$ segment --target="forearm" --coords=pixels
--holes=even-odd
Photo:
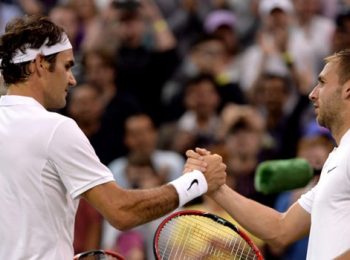
[[[106,220],[116,228],[121,230],[125,230],[155,219],[170,212],[178,207],[178,195],[174,187],[170,185],[166,185],[152,189],[142,190],[129,190],[120,188],[114,181],[94,187],[82,195],[106,218]]]
[[[309,222],[307,217],[307,213],[300,209],[295,209],[287,213],[280,213],[275,210],[250,199],[245,198],[225,185],[220,188],[213,196],[213,199],[219,204],[239,223],[250,232],[261,239],[274,246],[282,247],[297,239],[305,234],[309,227]]]
[[[170,50],[175,48],[177,43],[176,39],[169,27],[166,21],[166,20],[161,17],[159,17],[152,22],[153,29],[154,31],[156,50],[159,51],[165,51]]]
[[[179,203],[178,195],[175,189],[172,185],[165,185],[157,188],[141,190],[127,190],[123,199],[124,203],[119,207],[119,213],[128,219],[128,225],[132,226],[136,226],[153,220],[165,215],[165,214],[169,213],[178,207]]]

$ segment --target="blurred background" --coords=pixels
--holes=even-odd
[[[111,169],[118,184],[126,188],[150,188],[169,182],[182,174],[185,150],[200,146],[222,155],[228,167],[227,183],[241,194],[282,211],[308,189],[317,183],[319,173],[328,154],[333,148],[334,144],[328,130],[318,126],[307,95],[315,85],[325,57],[339,50],[350,47],[350,1],[344,0],[2,0],[0,4],[0,34],[4,33],[6,24],[11,18],[28,14],[45,14],[65,29],[74,47],[76,65],[73,70],[78,84],[69,94],[67,107],[57,112],[75,119],[92,144],[101,161]],[[152,242],[154,232],[161,219],[126,232],[115,230],[92,208],[82,200],[77,215],[74,246],[76,253],[97,248],[117,250],[128,259],[153,259]],[[263,195],[254,189],[254,175],[257,164],[267,160],[301,157],[309,161],[316,175],[306,188],[279,194]],[[308,241],[301,241],[287,248],[271,248],[256,238],[255,243],[263,250],[266,259],[304,259]],[[225,218],[230,218],[220,207],[206,197],[202,197],[185,206],[213,212]],[[0,95],[6,93],[0,77]]]

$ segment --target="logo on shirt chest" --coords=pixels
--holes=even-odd
[[[331,172],[337,168],[339,166],[335,166],[327,170],[327,174]]]

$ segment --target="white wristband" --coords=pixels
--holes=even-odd
[[[194,171],[187,173],[175,180],[169,183],[170,184],[174,186],[179,196],[179,207],[181,207],[193,199],[207,192],[208,188],[208,185],[205,177],[203,173],[197,170],[194,170]]]

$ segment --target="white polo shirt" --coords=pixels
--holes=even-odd
[[[307,258],[309,260],[330,260],[350,249],[350,130],[341,138],[339,146],[332,151],[324,165],[319,182],[311,191],[301,196],[298,202],[305,210],[311,214],[311,227],[309,239]]]
[[[0,101],[0,237],[0,259],[24,259],[28,260],[41,259],[60,260],[73,258],[73,232],[75,215],[80,194],[97,185],[115,180],[107,167],[101,164],[88,140],[73,120],[57,113],[49,112],[34,99],[21,96],[1,96]]]

